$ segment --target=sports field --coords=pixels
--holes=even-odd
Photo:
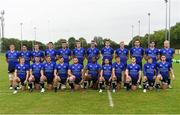
[[[173,89],[160,90],[160,92],[152,91],[148,91],[147,93],[143,93],[141,88],[134,92],[127,92],[123,89],[116,93],[110,93],[109,96],[107,90],[100,94],[95,90],[91,90],[75,92],[72,93],[68,90],[61,92],[55,93],[52,91],[46,92],[42,94],[36,91],[30,94],[28,90],[24,92],[20,91],[17,95],[13,95],[11,90],[7,89],[9,88],[7,73],[7,63],[6,65],[4,54],[1,54],[0,57],[0,113],[9,113],[13,114],[28,113],[37,113],[52,114],[65,113],[69,114],[73,113],[78,114],[105,114],[103,113],[110,114],[117,114],[122,113],[126,114],[129,113],[164,113],[168,114],[173,113],[180,113],[180,64],[175,64],[173,65],[175,73],[176,79],[172,83]],[[180,60],[180,55],[174,57]],[[111,99],[112,96],[112,101]]]

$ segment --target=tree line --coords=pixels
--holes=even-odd
[[[180,49],[180,22],[179,22],[175,24],[177,25],[171,27],[171,37],[170,44],[171,42],[171,47],[176,49]],[[165,29],[160,29],[162,30],[155,31],[151,34],[150,35],[150,41],[155,41],[157,49],[158,48],[162,48],[164,40],[165,40]],[[16,50],[20,50],[21,45],[21,41],[19,39],[13,38],[2,38],[2,52],[4,52],[8,50],[10,44],[14,44],[16,46]],[[143,35],[145,36],[138,36],[138,35],[133,38],[125,47],[129,49],[132,47],[132,42],[133,44],[134,40],[139,39],[141,42],[141,46],[145,48],[149,47],[148,46],[148,39],[149,35],[147,34]],[[27,46],[31,51],[33,48],[33,44],[37,43],[39,44],[41,49],[44,50],[46,49],[46,44],[43,43],[39,41],[23,40],[22,39],[22,43],[27,45]],[[107,38],[103,38],[99,36],[96,36],[92,39],[96,41],[98,50],[99,49],[102,49],[104,46],[104,39],[108,39]],[[77,38],[73,37],[70,37],[67,41],[68,44],[70,49],[72,50],[75,46],[75,42]],[[85,38],[81,37],[82,38],[78,38],[81,42],[83,47],[86,49],[89,47],[90,47],[90,43],[87,42]],[[61,46],[61,42],[65,40],[66,39],[59,39],[58,41],[54,42],[55,49],[59,49]],[[111,47],[114,49],[116,49],[119,47],[119,43],[115,41],[114,41],[109,38],[111,43]]]

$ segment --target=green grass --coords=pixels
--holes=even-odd
[[[109,106],[108,95],[105,91],[101,94],[97,93],[99,92],[95,90],[80,91],[72,93],[68,90],[61,92],[55,93],[51,91],[42,94],[36,91],[30,94],[28,91],[22,92],[21,90],[17,95],[13,95],[11,90],[8,89],[9,83],[8,85],[7,69],[7,65],[5,61],[4,54],[1,54],[0,57],[0,113],[9,113],[13,114],[14,113],[18,114],[23,113],[43,113],[47,114],[64,113],[74,113],[83,114],[88,113],[95,114],[102,114],[107,113],[105,114],[132,113],[152,113],[156,114],[165,113],[169,114],[176,113],[180,113],[180,77],[179,79],[180,74],[179,67],[180,69],[180,64],[173,64],[174,69],[176,78],[172,83],[173,89],[162,90],[159,92],[153,91],[149,91],[145,94],[140,90],[127,92],[123,89],[120,91],[112,95],[113,100],[114,104],[114,108]],[[180,56],[176,55],[175,59],[180,59]]]

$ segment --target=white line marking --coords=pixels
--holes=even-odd
[[[109,102],[109,106],[112,107],[114,107],[114,104],[112,99],[111,92],[108,90],[107,90]]]

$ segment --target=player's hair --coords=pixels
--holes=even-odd
[[[24,46],[27,47],[27,44],[23,44],[22,47]]]
[[[65,58],[61,55],[57,57],[59,58],[57,59]]]
[[[53,44],[53,42],[49,42],[48,44]]]
[[[153,58],[149,56],[148,55],[147,60],[148,60]]]
[[[132,56],[131,59],[135,58],[136,60],[136,57]]]
[[[110,39],[106,38],[104,40],[104,46],[106,42],[110,42]]]

